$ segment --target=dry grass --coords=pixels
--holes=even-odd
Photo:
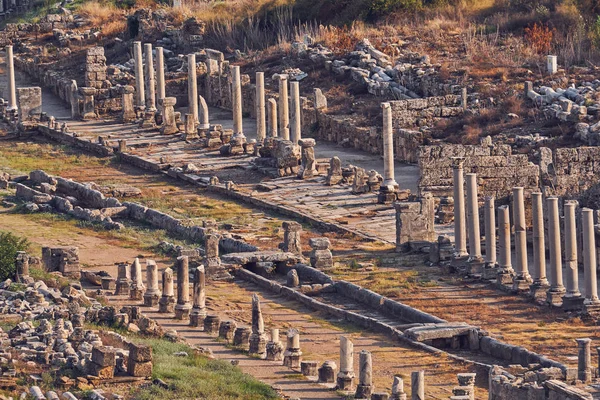
[[[122,32],[126,29],[126,21],[124,12],[111,3],[103,2],[94,0],[81,4],[78,9],[77,12],[89,20],[93,26],[102,27],[102,33],[106,36],[114,36]]]

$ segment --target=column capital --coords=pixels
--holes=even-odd
[[[462,169],[464,165],[465,157],[451,157],[453,170],[454,169]]]

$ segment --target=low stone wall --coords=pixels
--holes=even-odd
[[[400,128],[430,125],[441,119],[455,117],[460,115],[464,112],[461,106],[461,96],[455,95],[440,96],[403,100],[389,101],[392,111],[392,121],[394,127]]]
[[[540,157],[540,165],[542,173],[542,182],[545,187],[545,192],[550,195],[566,196],[570,196],[581,193],[587,190],[592,186],[600,182],[600,147],[578,147],[576,148],[561,148],[553,150],[551,160],[544,157]],[[551,149],[543,149],[544,153],[548,154]]]

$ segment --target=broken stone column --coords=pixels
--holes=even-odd
[[[195,54],[188,54],[187,58],[188,64],[188,114],[192,114],[195,119],[195,123],[197,123],[198,113],[198,96],[197,79],[196,58]]]
[[[394,378],[392,388],[392,394],[390,400],[407,400],[407,395],[404,390],[404,383],[402,378],[398,376],[394,376]]]
[[[411,373],[411,386],[412,390],[411,395],[411,400],[425,400],[425,388],[424,375],[424,371],[416,371]]]
[[[268,120],[268,133],[269,137],[274,138],[278,136],[278,118],[277,103],[275,99],[269,98],[267,102],[268,106],[267,108]]]
[[[159,101],[160,106],[160,101],[166,97],[165,77],[164,64],[164,56],[163,47],[156,47],[156,74],[157,94],[157,98]]]
[[[284,347],[280,340],[279,335],[279,329],[275,328],[271,330],[271,341],[268,342],[266,346],[266,360],[273,361],[282,361],[284,357],[283,355],[284,351]]]
[[[240,67],[238,66],[231,67],[232,75],[232,98],[233,120],[233,135],[232,139],[245,139],[245,136],[243,132],[243,123],[242,100],[241,80],[240,73]]]
[[[193,303],[190,315],[190,326],[195,327],[201,326],[205,317],[207,316],[206,306],[205,269],[203,265],[201,265],[195,269],[193,279],[194,279],[193,286]]]
[[[290,329],[287,334],[287,346],[284,355],[283,365],[287,366],[293,369],[300,369],[301,359],[302,353],[300,349],[300,337],[298,331],[295,329]]]
[[[143,281],[141,264],[138,257],[134,261],[131,265],[131,285],[129,295],[129,300],[143,300],[143,292],[144,288]]]
[[[476,373],[461,373],[457,375],[459,385],[460,386],[453,388],[452,392],[455,397],[463,398],[471,400],[475,400],[475,381]]]
[[[498,208],[498,248],[499,252],[498,257],[499,266],[498,277],[498,283],[505,284],[512,283],[513,279],[514,271],[512,267],[511,256],[511,242],[509,206],[502,206]]]
[[[341,160],[336,155],[330,159],[330,165],[326,179],[326,185],[330,186],[338,184],[343,179],[342,168]]]
[[[118,265],[117,278],[115,290],[115,295],[129,294],[129,290],[131,282],[130,280],[129,265],[126,263],[122,263]]]
[[[94,97],[97,93],[97,89],[90,87],[80,87],[79,92],[83,99],[83,107],[82,120],[92,120],[98,117],[95,110],[95,101]]]
[[[256,119],[257,141],[261,145],[266,137],[266,126],[265,103],[264,78],[264,72],[256,72],[256,97],[255,101],[256,105]]]
[[[353,388],[353,383],[355,376],[353,365],[354,356],[353,347],[353,343],[345,336],[340,336],[340,370],[337,376],[337,389],[344,391],[351,391]]]
[[[209,115],[209,111],[208,106],[204,98],[205,97],[199,96],[199,124],[198,129],[200,130],[204,130],[208,131],[210,128]]]
[[[175,319],[184,320],[189,318],[191,307],[189,299],[189,261],[188,256],[179,256],[176,261],[177,271],[177,303],[174,308],[175,315]]]
[[[264,328],[264,322],[260,305],[260,301],[256,293],[252,295],[252,333],[249,339],[249,354],[257,355],[262,359],[266,354],[267,337]]]
[[[16,257],[15,262],[17,282],[24,282],[29,276],[29,257],[27,253],[23,251],[18,251]]]
[[[320,269],[327,268],[331,268],[333,265],[333,259],[332,254],[330,248],[331,244],[329,239],[325,237],[319,238],[313,238],[309,239],[309,245],[311,246],[312,250],[310,254],[310,262],[312,267]]]
[[[516,275],[513,282],[513,290],[520,291],[528,290],[532,280],[528,271],[527,252],[526,224],[525,215],[525,209],[523,187],[515,187],[513,190],[513,203],[515,242],[515,269]]]
[[[316,144],[315,139],[309,138],[304,139],[300,139],[298,143],[301,146],[302,162],[300,170],[298,173],[298,178],[303,179],[309,179],[319,174],[316,168],[316,161],[314,152],[314,148]]]
[[[587,314],[597,313],[600,309],[600,300],[598,296],[597,283],[597,261],[593,214],[593,210],[586,208],[582,208],[583,253],[585,286],[584,312]]]
[[[219,245],[221,236],[216,234],[208,234],[205,238],[205,244],[204,242],[205,252],[205,257],[203,262],[209,275],[213,275],[218,272],[221,268],[221,262],[219,254]]]
[[[314,100],[313,98],[314,104],[314,106],[317,113],[320,111],[326,111],[328,105],[326,96],[321,92],[323,91],[319,88],[314,88],[313,90]]]
[[[454,201],[454,224],[455,246],[455,258],[462,258],[468,256],[466,245],[466,228],[464,196],[464,180],[463,171],[464,157],[452,157],[453,169]]]
[[[144,43],[145,55],[145,64],[146,68],[145,73],[145,90],[146,98],[145,100],[146,112],[154,114],[156,111],[156,103],[155,80],[155,75],[153,58],[152,47],[152,43]]]
[[[137,116],[135,111],[134,100],[134,94],[135,90],[132,86],[126,85],[121,88],[122,98],[122,105],[121,122],[131,122],[135,120]]]
[[[581,309],[584,300],[579,290],[578,275],[577,241],[576,218],[576,210],[578,203],[575,201],[565,201],[564,208],[564,236],[565,240],[564,261],[566,265],[567,283],[566,292],[563,298],[563,304],[562,306],[564,310],[577,310]]]
[[[278,110],[279,108],[279,113],[278,117],[279,121],[279,135],[282,139],[286,140],[290,140],[289,114],[288,91],[288,76],[283,74],[278,75],[279,101]]]
[[[13,46],[9,45],[10,46],[6,46],[6,58],[8,77],[8,104],[7,111],[11,112],[15,112],[17,109],[16,86],[14,65]]]
[[[557,307],[562,305],[562,298],[566,291],[563,284],[561,252],[560,231],[560,221],[557,197],[549,197],[546,201],[547,205],[548,221],[548,245],[550,252],[550,262],[551,270],[550,279],[551,286],[547,293],[547,301],[549,304]]]
[[[486,196],[484,206],[485,239],[486,249],[485,266],[483,276],[484,279],[488,279],[495,278],[497,273],[496,237],[496,228],[495,205],[495,198],[492,196]]]
[[[143,65],[142,52],[142,46],[140,41],[136,41],[133,43],[133,47],[135,70],[136,94],[136,107],[142,111],[145,107],[145,102],[144,79]]]
[[[167,268],[163,271],[162,278],[162,295],[159,301],[159,313],[170,313],[174,312],[174,307],[175,301],[174,294],[173,275],[173,271],[171,268]]]
[[[291,106],[291,114],[290,135],[290,139],[294,144],[298,144],[301,139],[301,108],[300,99],[299,82],[295,81],[290,82],[290,86],[291,96],[290,100]]]
[[[359,354],[359,382],[356,389],[355,396],[356,399],[369,398],[372,394],[374,390],[374,387],[372,379],[372,360],[371,353],[363,349]]]
[[[159,101],[159,102],[163,110],[163,124],[160,129],[160,133],[163,134],[168,135],[177,133],[179,131],[177,125],[174,107],[177,101],[175,97],[167,97],[165,98]]]
[[[478,191],[477,176],[473,173],[466,174],[467,197],[467,213],[469,242],[469,261],[476,269],[480,270],[483,264],[483,259],[481,253],[481,241],[479,216]]]
[[[553,55],[552,55],[548,55],[547,58],[547,72],[551,75],[558,73],[557,56]]]
[[[79,119],[81,116],[79,100],[79,93],[77,83],[75,80],[72,80],[70,85],[69,94],[69,100],[71,108],[71,119]]]
[[[153,307],[157,305],[159,301],[160,297],[160,292],[158,284],[158,268],[156,262],[153,260],[146,260],[146,275],[147,287],[146,291],[143,296],[145,306]]]
[[[590,383],[592,378],[591,361],[591,344],[592,340],[589,338],[582,338],[580,339],[575,339],[578,345],[578,379],[584,383]]]
[[[534,263],[533,280],[530,291],[532,297],[537,298],[541,294],[545,295],[546,292],[549,287],[549,283],[546,276],[546,253],[544,231],[543,200],[543,195],[539,192],[534,192],[532,194],[533,234],[533,259]]]
[[[189,114],[185,114],[185,140],[197,139],[198,135],[196,128],[196,123],[195,118],[193,115]]]
[[[392,122],[392,112],[390,103],[381,103],[381,107],[383,111],[383,143],[384,165],[384,173],[383,182],[380,188],[380,192],[378,196],[378,202],[381,204],[387,204],[396,201],[398,196],[399,186],[395,180],[394,159],[393,127]]]
[[[284,242],[279,246],[283,251],[297,254],[301,256],[302,254],[301,239],[302,225],[296,222],[292,221],[285,221],[281,224],[284,230]]]

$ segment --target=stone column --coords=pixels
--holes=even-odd
[[[136,106],[140,109],[144,109],[145,105],[144,78],[141,42],[135,41],[133,44],[134,59],[135,65],[136,96]]]
[[[404,390],[404,383],[402,378],[398,376],[394,376],[394,380],[393,380],[391,400],[407,400],[407,395]]]
[[[264,322],[260,305],[260,301],[256,293],[252,295],[252,333],[249,339],[249,354],[257,355],[262,359],[266,354],[266,350],[267,338],[264,327]]]
[[[425,400],[425,388],[424,375],[424,371],[416,371],[411,373],[411,386],[412,390],[411,395],[411,400]]]
[[[287,336],[287,347],[284,356],[283,364],[293,369],[300,369],[301,359],[302,353],[300,349],[300,339],[298,331],[295,329],[289,329]]]
[[[290,140],[289,114],[288,91],[287,83],[288,81],[288,75],[279,75],[279,116],[279,135],[285,140]]]
[[[95,101],[94,97],[97,93],[97,89],[90,87],[80,87],[79,91],[83,98],[83,107],[82,120],[92,120],[97,118],[98,116],[95,111]]]
[[[207,314],[206,307],[205,271],[203,264],[194,270],[193,295],[193,303],[190,315],[190,326],[195,327],[203,325],[203,321]]]
[[[486,196],[484,206],[484,214],[486,249],[486,256],[485,258],[486,270],[491,270],[495,272],[497,266],[496,243],[496,228],[495,205],[495,198],[492,196]],[[484,276],[486,279],[492,277]]]
[[[20,282],[24,282],[24,278],[29,277],[29,257],[27,253],[23,251],[18,251],[16,257],[15,262],[17,281]]]
[[[262,143],[266,137],[266,126],[265,103],[264,78],[264,72],[256,72],[256,96],[255,100],[256,106],[256,119],[257,141],[258,143]]]
[[[393,129],[392,122],[392,112],[390,104],[386,102],[380,104],[383,111],[383,142],[384,164],[384,174],[382,186],[398,186],[398,184],[395,180],[394,157]]]
[[[476,373],[457,373],[458,382],[459,386],[454,388],[452,391],[453,395],[459,397],[463,398],[464,397],[470,400],[475,400],[475,383]]]
[[[512,284],[512,276],[514,275],[514,271],[512,267],[511,256],[510,211],[509,206],[502,206],[498,208],[498,234],[499,238],[498,243],[498,261],[499,265],[498,280],[500,284]]]
[[[266,348],[266,360],[273,361],[283,361],[283,355],[284,349],[283,345],[280,341],[279,334],[279,329],[271,329],[271,341],[267,343]]]
[[[165,75],[164,64],[164,58],[163,47],[156,47],[156,66],[157,88],[157,99],[160,100],[166,97]]]
[[[234,138],[245,138],[243,131],[243,123],[242,100],[241,80],[240,73],[240,66],[231,66],[232,76],[232,99],[233,121],[233,130]]]
[[[132,86],[127,85],[122,87],[121,91],[122,95],[122,111],[121,118],[122,122],[130,122],[136,120],[136,115],[134,103],[134,95],[135,91]]]
[[[194,115],[197,124],[198,114],[198,94],[197,83],[196,62],[196,58],[195,54],[188,54],[187,58],[188,64],[188,113]]]
[[[81,113],[79,105],[78,87],[76,81],[72,80],[71,82],[69,96],[69,100],[71,108],[71,119],[78,119],[81,117]],[[132,100],[133,102],[133,97]]]
[[[153,58],[152,49],[152,43],[144,43],[145,55],[145,64],[146,68],[145,73],[145,80],[146,102],[146,111],[152,113],[156,112],[156,103],[155,80],[155,75]]]
[[[205,100],[202,96],[199,96],[199,124],[198,129],[206,130],[210,129],[209,114],[209,112],[207,104]]]
[[[513,190],[513,214],[515,237],[515,264],[516,274],[513,285],[513,289],[518,291],[529,290],[529,286],[532,281],[531,277],[528,271],[526,226],[524,196],[523,187],[515,187]]]
[[[267,110],[268,116],[268,133],[269,137],[273,138],[278,136],[278,123],[277,104],[276,100],[270,97],[267,102],[268,104]]]
[[[118,272],[115,290],[115,295],[129,294],[129,289],[131,281],[130,280],[130,274],[129,265],[126,263],[122,263],[118,265]]]
[[[337,386],[339,390],[346,391],[351,391],[353,387],[353,381],[355,377],[353,366],[354,353],[353,350],[353,343],[345,336],[340,336],[340,368],[337,377]]]
[[[131,265],[131,269],[130,273],[131,279],[131,285],[129,295],[130,300],[142,300],[144,287],[143,283],[141,263],[140,264],[139,258],[135,258],[134,262]]]
[[[189,318],[191,307],[189,300],[189,261],[187,256],[179,256],[176,261],[177,267],[177,303],[174,308],[175,314],[175,319],[183,320]]]
[[[466,229],[464,195],[464,184],[463,169],[464,157],[452,157],[453,167],[454,200],[454,223],[455,245],[455,258],[466,257],[468,254],[466,248]]]
[[[589,314],[592,310],[596,312],[600,310],[600,300],[598,296],[597,283],[597,262],[595,238],[593,215],[593,210],[583,207],[582,212],[583,254],[585,283],[585,290],[584,311]]]
[[[534,286],[539,288],[542,287],[548,287],[549,285],[546,275],[546,262],[544,228],[543,205],[543,195],[539,192],[534,192],[532,196],[533,232],[533,246],[534,268]]]
[[[163,124],[160,129],[160,133],[163,134],[168,135],[177,133],[179,130],[177,126],[175,115],[174,107],[176,103],[177,99],[174,97],[167,97],[158,101],[161,106],[163,111]]]
[[[466,197],[467,201],[467,215],[469,239],[469,254],[470,256],[469,261],[481,264],[483,261],[481,253],[481,242],[478,199],[478,192],[477,175],[473,173],[466,174],[466,181],[467,193]]]
[[[294,221],[285,221],[281,224],[284,230],[284,242],[280,244],[280,248],[284,251],[293,253],[301,256],[302,254],[301,239],[302,225]]]
[[[591,363],[591,344],[592,340],[588,338],[582,338],[580,339],[575,339],[578,345],[578,379],[584,383],[590,383],[592,378]]]
[[[171,268],[167,268],[163,271],[162,278],[162,295],[159,301],[159,313],[170,313],[174,311],[174,306],[175,300],[174,296],[173,275],[173,271]]]
[[[567,277],[566,293],[563,297],[563,309],[568,310],[577,310],[581,309],[583,303],[583,299],[579,290],[578,273],[577,239],[576,220],[576,210],[578,203],[575,201],[565,201],[564,208],[564,237],[565,243],[564,260]]]
[[[370,398],[374,390],[374,387],[372,379],[372,359],[370,351],[362,350],[359,354],[359,383],[356,390],[355,395],[356,399]]]
[[[557,306],[562,306],[562,297],[566,291],[563,284],[561,252],[560,233],[560,221],[557,197],[550,197],[546,199],[548,218],[548,246],[550,251],[551,279],[551,286],[547,293],[547,301],[550,305]]]
[[[298,144],[299,140],[301,140],[301,110],[300,99],[299,82],[295,81],[290,82],[290,86],[291,96],[290,100],[291,106],[291,118],[290,135],[290,139],[293,144]]]
[[[10,45],[6,47],[6,57],[8,80],[8,104],[7,111],[12,111],[17,110],[16,85],[14,64],[13,47],[14,46]]]
[[[143,296],[145,306],[153,307],[157,305],[160,297],[160,293],[158,285],[158,271],[156,262],[152,260],[146,260],[146,275],[147,287],[146,291]]]

